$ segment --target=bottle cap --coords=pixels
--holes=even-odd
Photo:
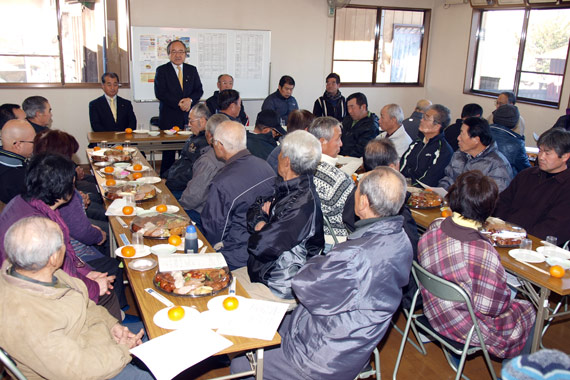
[[[187,226],[186,231],[186,233],[196,233],[196,229],[194,225],[190,224],[192,225]]]

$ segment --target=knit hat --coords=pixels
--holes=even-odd
[[[503,380],[529,380],[570,379],[570,357],[561,351],[548,349],[544,349],[529,355],[521,355],[514,358],[503,365],[501,374]]]
[[[257,126],[260,125],[274,129],[280,134],[284,136],[288,133],[280,126],[280,119],[278,115],[275,111],[270,109],[266,109],[258,113],[255,125]]]
[[[493,112],[493,123],[501,125],[511,129],[516,126],[519,120],[520,116],[519,112],[517,107],[513,105],[508,104],[506,105],[502,105]]]

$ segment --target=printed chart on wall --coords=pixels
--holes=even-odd
[[[169,42],[175,39],[180,39],[190,48],[185,62],[197,67],[204,90],[203,100],[209,97],[217,90],[216,84],[218,76],[223,73],[228,73],[234,77],[234,89],[238,90],[242,99],[264,99],[269,93],[270,49],[271,31],[247,30],[210,29],[143,27],[133,26],[132,31],[132,79],[134,100],[140,102],[157,101],[154,95],[154,79],[156,68],[169,61],[166,49]]]

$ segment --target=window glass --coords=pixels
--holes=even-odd
[[[517,60],[524,16],[524,10],[510,10],[506,11],[485,11],[482,16],[479,38],[475,75],[473,85],[474,89],[500,93],[504,91],[513,91],[516,72]]]
[[[394,9],[347,7],[336,11],[333,63],[333,71],[340,75],[344,84],[349,83],[367,83],[372,84],[395,83],[416,83],[420,85],[420,72],[425,72],[425,62],[422,62],[422,50],[426,44],[424,40],[426,11]]]
[[[128,27],[127,0],[105,0],[84,2],[60,0],[2,0],[2,11],[0,15],[0,83],[10,84],[15,83],[48,84],[59,86],[66,84],[89,83],[99,83],[101,75],[108,70],[118,73],[122,83],[129,83],[128,60]],[[58,35],[58,9],[61,17],[59,27],[61,35]]]

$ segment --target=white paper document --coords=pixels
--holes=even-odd
[[[162,256],[158,257],[159,272],[165,272],[181,270],[189,270],[209,268],[219,268],[227,266],[227,264],[222,254],[218,252],[212,252],[214,253],[193,254]]]
[[[223,325],[216,331],[221,334],[266,340],[272,340],[288,308],[288,304],[260,300],[248,299],[247,302],[240,303],[238,309],[230,312],[224,312],[226,317]]]
[[[137,347],[130,350],[131,353],[136,356],[144,362],[153,374],[157,380],[170,380],[184,370],[217,353],[231,346],[233,343],[227,339],[209,329],[208,328],[191,328],[179,329],[148,341]]]
[[[349,156],[344,156],[338,155],[337,158],[337,165],[341,165],[340,170],[349,175],[351,175],[356,172],[356,171],[363,163],[363,159]]]

